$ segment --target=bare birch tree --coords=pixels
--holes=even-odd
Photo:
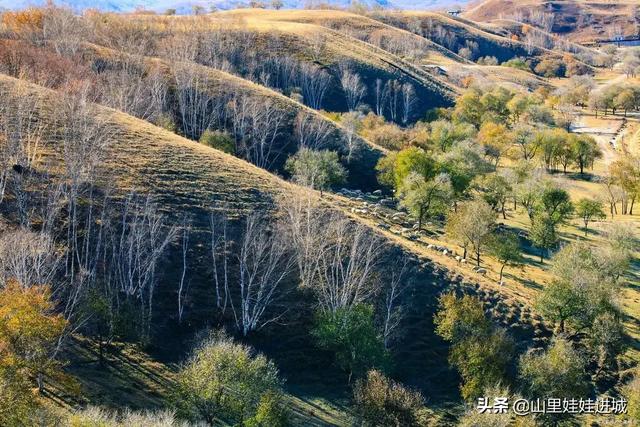
[[[352,158],[360,143],[358,136],[358,132],[361,126],[361,116],[359,113],[351,111],[342,115],[340,123],[344,131],[344,138],[347,162],[351,162]]]
[[[326,237],[326,225],[329,221],[330,215],[320,206],[318,197],[311,191],[301,188],[296,195],[279,198],[278,203],[279,210],[283,213],[279,223],[280,232],[287,240],[293,249],[298,268],[299,283],[302,288],[311,288],[319,274],[321,259],[328,253],[330,242]]]
[[[245,335],[277,320],[283,315],[268,312],[274,302],[281,297],[283,281],[290,274],[293,263],[284,243],[280,241],[278,235],[269,230],[267,225],[262,218],[252,215],[246,219],[237,257],[239,273],[238,285],[240,294],[238,304],[232,304],[237,327]]]
[[[348,109],[351,111],[356,110],[366,93],[366,87],[362,82],[360,76],[348,69],[344,68],[341,73],[340,83],[344,93]]]
[[[285,292],[283,288],[285,280],[292,271],[295,262],[281,237],[264,218],[257,215],[251,215],[245,218],[240,238],[235,242],[227,240],[227,234],[219,235],[213,244],[214,270],[217,295],[222,291],[229,300],[237,328],[244,336],[280,319],[285,312],[276,309],[275,305]],[[222,261],[222,272],[217,266]]]
[[[376,269],[384,249],[384,245],[380,238],[368,230],[365,226],[354,223],[347,219],[334,218],[326,227],[325,237],[331,244],[319,261],[318,276],[312,285],[322,309],[334,312],[339,308],[349,307],[366,301],[378,292],[379,285],[376,275]]]
[[[185,300],[188,292],[189,285],[188,281],[185,286],[188,264],[188,253],[191,230],[191,225],[188,220],[185,214],[180,231],[181,237],[182,272],[179,280],[177,300],[178,304],[178,322],[181,323],[183,316],[185,304]]]
[[[327,72],[312,64],[303,63],[300,67],[300,86],[302,90],[303,99],[305,104],[314,109],[318,109],[322,108],[324,96],[331,80],[331,76]]]
[[[394,265],[389,277],[388,284],[385,289],[385,299],[383,323],[383,336],[385,347],[389,348],[392,342],[397,335],[397,331],[404,315],[401,303],[402,298],[408,287],[406,280],[406,275],[408,268],[408,262],[407,258],[403,258],[402,260]]]
[[[287,114],[280,109],[274,101],[269,99],[257,99],[244,95],[238,95],[227,105],[228,115],[237,144],[237,152],[250,162],[262,168],[268,169],[281,153],[284,147],[277,144]]]
[[[60,262],[60,256],[51,237],[45,234],[37,233],[24,229],[19,229],[4,233],[0,237],[0,287],[4,286],[10,279],[16,280],[22,287],[26,288],[36,285],[51,284]]]
[[[221,111],[224,104],[225,100],[220,97],[215,97],[211,94],[210,89],[211,83],[206,74],[202,73],[197,70],[195,65],[186,64],[182,65],[177,65],[174,74],[176,85],[176,96],[181,120],[182,132],[186,136],[197,140],[203,132],[214,125],[217,121],[218,117],[215,113]]]
[[[310,149],[317,150],[325,148],[334,129],[329,121],[308,112],[301,110],[296,117],[294,125],[295,126],[294,131],[298,142],[299,148],[305,147]]]
[[[163,215],[159,213],[158,209],[151,196],[141,197],[131,193],[120,207],[121,211],[120,223],[111,238],[112,258],[111,263],[114,283],[120,293],[137,301],[140,305],[140,317],[142,329],[142,334],[148,338],[150,330],[155,289],[157,282],[157,270],[158,264],[166,249],[176,236],[178,228],[174,226],[167,226]]]
[[[405,126],[410,119],[416,102],[415,90],[413,86],[409,83],[403,84],[401,89],[402,95],[402,122]]]

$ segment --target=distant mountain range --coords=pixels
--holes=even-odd
[[[89,8],[95,8],[103,11],[118,12],[130,12],[139,8],[159,12],[163,12],[168,9],[176,9],[177,13],[184,14],[191,13],[193,6],[202,6],[207,10],[214,6],[218,9],[225,10],[247,6],[250,0],[161,0],[157,1],[149,0],[69,0],[56,2],[56,4],[66,5],[77,11]],[[446,8],[458,5],[462,6],[471,0],[366,0],[365,3],[381,6],[385,8],[395,8],[411,10]],[[311,0],[283,0],[284,7],[291,9],[303,8],[310,3],[325,3],[346,8],[351,4],[351,0]],[[11,9],[21,9],[26,7],[43,5],[46,0],[0,0],[0,8]],[[264,4],[269,5],[270,0],[263,0]]]

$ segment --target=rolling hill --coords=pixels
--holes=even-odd
[[[184,355],[175,348],[185,348],[185,336],[207,324],[215,311],[215,305],[208,281],[207,242],[207,227],[211,210],[222,210],[228,214],[241,214],[258,210],[269,216],[278,216],[274,206],[277,199],[298,194],[300,188],[248,163],[214,149],[200,145],[118,111],[94,105],[91,115],[103,124],[108,140],[104,157],[108,160],[101,166],[100,185],[110,187],[116,197],[122,197],[132,189],[154,196],[160,208],[172,222],[179,222],[185,213],[191,218],[194,229],[189,245],[195,259],[190,275],[194,281],[188,304],[188,320],[179,325],[176,320],[174,275],[178,274],[178,247],[173,247],[163,268],[170,272],[159,285],[156,328],[162,331],[162,338],[153,345],[155,361],[129,347],[122,347],[122,354],[112,362],[129,371],[133,359],[146,369],[146,373],[137,372],[133,377],[115,376],[111,381],[105,372],[96,373],[87,364],[93,350],[90,343],[77,341],[69,371],[81,376],[82,383],[91,388],[95,401],[105,404],[127,402],[145,407],[159,403],[139,393],[138,387],[126,381],[143,381],[146,387],[152,387],[155,398],[163,401],[171,377],[172,363]],[[407,320],[410,327],[405,338],[409,344],[400,355],[405,362],[397,371],[406,381],[432,395],[432,404],[438,405],[455,395],[455,379],[445,367],[447,348],[433,333],[432,314],[437,308],[437,294],[446,288],[459,288],[478,295],[498,307],[493,314],[504,322],[523,307],[522,296],[504,290],[479,275],[477,284],[461,278],[454,265],[444,266],[433,260],[433,252],[400,236],[376,227],[375,222],[349,213],[350,201],[337,195],[318,201],[335,212],[363,225],[381,237],[391,252],[384,262],[390,264],[406,258],[411,266],[410,280],[415,286]],[[323,391],[328,384],[339,390],[345,386],[339,379],[327,379],[326,364],[301,373],[299,365],[311,343],[298,329],[309,322],[311,307],[299,303],[297,312],[289,315],[286,335],[276,324],[256,344],[274,359],[287,377],[293,400],[303,413],[304,425],[326,415],[312,410],[296,396],[296,390],[302,390],[305,402],[310,394],[316,398],[332,398]],[[21,84],[23,96],[39,100],[38,120],[46,124],[54,113],[46,108],[57,93],[37,86]],[[48,145],[39,165],[54,171],[61,157],[60,148],[55,142]],[[20,81],[0,75],[0,91],[15,91]],[[528,338],[532,330],[523,318],[521,335]],[[147,384],[155,374],[164,378],[157,384]],[[270,339],[271,334],[277,334],[278,339]]]
[[[612,39],[617,36],[630,37],[637,36],[640,22],[640,10],[637,2],[626,0],[612,2],[608,1],[597,1],[573,0],[553,1],[531,0],[520,1],[510,0],[486,0],[468,7],[462,15],[471,20],[482,22],[491,22],[498,19],[511,19],[519,21],[532,23],[550,32],[564,36],[575,42],[590,42],[603,39]]]
[[[181,14],[188,14],[192,12],[194,6],[199,6],[208,9],[212,6],[223,10],[246,6],[249,2],[241,0],[216,0],[212,1],[198,0],[163,0],[159,1],[141,0],[101,0],[97,1],[77,0],[66,0],[55,3],[68,6],[76,10],[81,10],[93,8],[104,11],[113,12],[131,12],[141,8],[162,13],[168,9],[174,9]],[[421,0],[417,1],[399,0],[369,0],[364,3],[371,6],[389,8],[414,9],[425,9],[442,8],[463,5],[470,0]],[[43,0],[0,0],[0,7],[11,9],[19,9],[33,5],[41,6],[47,3]],[[296,9],[304,8],[310,2],[302,0],[286,0],[282,3],[285,8]],[[331,0],[320,2],[335,7],[347,8],[351,6],[351,2],[347,0]]]

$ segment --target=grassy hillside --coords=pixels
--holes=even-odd
[[[396,79],[402,83],[411,83],[415,87],[419,100],[416,109],[416,116],[430,108],[449,105],[457,90],[445,82],[403,59],[402,45],[408,45],[405,49],[423,51],[427,55],[443,56],[450,53],[438,46],[420,39],[408,33],[403,33],[372,20],[360,21],[367,19],[358,17],[354,26],[349,26],[350,32],[340,31],[340,26],[334,23],[335,16],[347,19],[346,24],[351,25],[355,15],[331,11],[286,11],[281,12],[236,10],[210,16],[211,25],[221,25],[231,19],[238,23],[238,29],[244,31],[255,31],[258,35],[256,49],[266,56],[273,55],[274,39],[282,45],[278,49],[303,61],[312,62],[320,65],[338,79],[339,72],[338,65],[347,63],[352,65],[362,77],[368,89],[364,101],[371,106],[375,105],[374,90],[376,79],[387,80]],[[346,107],[343,100],[342,91],[335,80],[328,91],[326,109],[344,111]],[[363,40],[357,32],[361,28],[368,33],[368,38]],[[389,45],[399,46],[399,50],[388,49]]]
[[[614,68],[578,67],[580,59],[598,52],[569,42],[552,50],[533,44],[530,35],[556,37],[505,19],[482,23],[431,12],[306,10],[288,11],[245,9],[188,16],[88,13],[81,17],[53,6],[0,16],[0,292],[0,352],[0,385],[22,390],[27,405],[43,400],[63,415],[89,404],[116,410],[176,409],[178,418],[223,426],[222,419],[253,422],[286,408],[293,426],[348,426],[365,422],[363,399],[385,400],[370,425],[479,425],[472,403],[498,383],[514,394],[584,398],[623,394],[640,359],[638,215],[625,212],[638,196],[640,129],[638,80]],[[28,312],[44,356],[38,363],[9,337],[24,323],[6,321]],[[5,353],[26,361],[22,372],[6,364]],[[213,384],[245,358],[254,364]],[[243,384],[254,368],[271,362],[262,376]],[[585,201],[593,216],[589,230],[582,230]],[[365,382],[377,375],[379,369],[389,387]],[[203,385],[215,389],[228,403],[202,392]],[[0,425],[6,417],[6,402],[0,401]],[[497,64],[514,57],[525,57],[506,66]]]
[[[91,390],[86,397],[90,402],[116,406],[128,401],[133,407],[155,408],[167,398],[174,363],[180,361],[190,344],[191,334],[215,319],[214,304],[207,280],[206,253],[201,252],[208,236],[199,232],[207,226],[209,213],[213,208],[240,214],[257,210],[275,215],[274,199],[299,191],[296,187],[267,172],[234,157],[185,139],[143,121],[114,110],[94,106],[94,116],[107,126],[109,137],[104,174],[108,185],[121,195],[133,188],[155,196],[162,210],[174,221],[179,221],[182,214],[189,214],[197,231],[191,242],[195,257],[193,279],[187,319],[181,326],[176,322],[174,273],[170,273],[162,282],[158,290],[155,328],[162,337],[150,347],[155,359],[150,359],[137,349],[124,345],[114,345],[107,356],[108,370],[100,369],[95,359],[97,350],[91,342],[79,338],[71,348],[69,371],[79,376],[82,384]],[[478,276],[479,285],[465,280],[452,269],[434,264],[432,252],[389,231],[378,230],[395,254],[385,261],[391,263],[406,257],[412,267],[410,278],[415,287],[409,314],[404,321],[410,327],[402,340],[411,343],[399,356],[404,362],[395,369],[398,376],[431,396],[432,408],[439,409],[446,418],[452,409],[449,403],[457,394],[455,377],[446,365],[447,345],[433,334],[432,316],[437,306],[436,296],[448,287],[460,288],[479,295],[498,307],[494,313],[496,318],[513,321],[513,307],[524,307],[518,299],[501,295],[498,287]],[[287,320],[287,329],[276,325],[253,337],[251,342],[274,359],[287,379],[293,405],[305,420],[300,426],[311,422],[326,425],[326,419],[340,420],[343,416],[324,401],[347,402],[349,393],[342,374],[326,367],[331,364],[327,354],[317,354],[318,359],[310,365],[308,353],[314,347],[304,333],[312,317],[310,305],[302,304]],[[350,214],[351,205],[348,199],[335,196],[325,201],[328,206],[374,229],[376,222]],[[51,113],[44,107],[55,93],[35,86],[28,86],[26,95],[41,100],[40,121],[47,121]],[[50,145],[42,165],[52,168],[51,161],[59,157],[58,147]],[[19,81],[2,75],[0,85],[2,90],[13,90]],[[177,259],[170,255],[165,268],[177,271]],[[65,401],[65,393],[53,392],[57,401],[73,404],[75,400]],[[532,331],[523,318],[523,338]]]
[[[637,2],[629,0],[622,0],[613,2],[605,1],[566,0],[549,2],[537,0],[516,1],[510,0],[486,0],[466,9],[463,15],[470,20],[490,22],[496,19],[512,19],[517,16],[526,16],[534,12],[553,14],[554,18],[550,28],[551,32],[565,36],[576,42],[590,42],[600,39],[611,39],[614,35],[633,36],[637,35],[638,15],[638,7]]]

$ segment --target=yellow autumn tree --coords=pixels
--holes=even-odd
[[[55,314],[50,289],[46,286],[36,286],[24,288],[14,281],[9,281],[4,288],[0,289],[0,397],[0,425],[23,425],[38,405],[37,390],[42,388],[44,377],[61,378],[61,366],[52,356],[52,352],[66,325],[66,321],[61,315]]]

